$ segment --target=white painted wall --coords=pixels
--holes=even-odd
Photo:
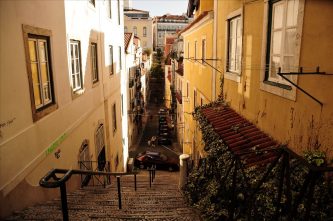
[[[15,191],[23,191],[15,189],[23,180],[36,188],[39,180],[50,168],[78,168],[78,155],[81,144],[84,139],[89,139],[91,159],[96,159],[95,142],[95,132],[100,122],[104,124],[107,160],[111,160],[112,170],[122,171],[126,163],[127,151],[127,144],[122,142],[121,103],[121,77],[125,70],[123,28],[122,0],[120,2],[120,26],[118,22],[117,1],[112,1],[112,19],[108,18],[105,8],[105,1],[96,1],[95,8],[87,1],[68,1],[18,0],[16,1],[0,1],[0,117],[0,198],[8,196]],[[22,24],[50,30],[52,31],[51,42],[51,54],[55,96],[58,109],[34,123],[32,118],[25,53],[22,35]],[[84,84],[84,93],[76,97],[72,96],[69,56],[69,39],[81,40],[82,69]],[[98,44],[98,59],[99,83],[93,85],[91,77],[91,65],[89,45],[92,41]],[[110,64],[109,45],[113,45],[115,67],[119,63],[118,46],[122,46],[123,69],[110,76],[109,69]],[[113,134],[111,113],[113,102],[117,107],[117,131]],[[64,138],[51,153],[47,154],[47,149],[58,140],[62,135]],[[13,210],[27,205],[22,205],[18,202],[7,201]],[[60,150],[60,159],[55,158],[54,150]],[[118,155],[119,162],[117,169],[115,160]],[[1,218],[5,212],[1,210]]]

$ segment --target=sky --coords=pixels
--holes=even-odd
[[[167,13],[179,15],[186,13],[187,9],[188,0],[132,0],[132,7],[136,9],[139,9],[149,11],[151,17],[155,16],[159,16],[163,15]]]

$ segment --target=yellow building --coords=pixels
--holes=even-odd
[[[204,151],[200,151],[200,137],[190,114],[195,106],[215,100],[221,95],[228,104],[241,115],[253,123],[279,143],[285,144],[300,155],[306,150],[321,149],[329,158],[333,157],[333,94],[330,87],[333,83],[333,76],[327,75],[333,73],[333,65],[332,61],[333,51],[333,22],[333,2],[322,0],[315,1],[297,0],[263,1],[243,1],[239,0],[227,1],[195,1],[189,0],[188,14],[195,10],[195,20],[181,33],[184,37],[184,48],[185,66],[183,88],[189,92],[182,93],[190,98],[188,103],[184,103],[185,123],[184,138],[184,152],[193,154],[197,147],[203,156]],[[205,51],[206,62],[202,62],[202,51]],[[206,45],[204,50],[201,44],[205,38]]]
[[[194,19],[183,31],[179,33],[183,36],[184,48],[184,76],[176,82],[176,89],[181,90],[180,94],[185,98],[183,104],[184,122],[179,122],[184,124],[183,133],[183,152],[192,155],[192,159],[197,159],[203,154],[198,151],[201,145],[201,141],[198,128],[191,114],[196,106],[208,103],[215,99],[213,89],[213,82],[214,78],[213,74],[213,70],[210,66],[213,55],[214,14],[213,9],[213,1],[205,0],[200,1],[200,5],[194,5],[194,1],[189,1],[188,15],[190,18],[195,10]]]
[[[216,53],[218,58],[217,69],[222,70],[224,78],[223,93],[225,99],[233,109],[255,124],[262,130],[279,142],[287,144],[290,148],[302,155],[305,150],[313,150],[318,148],[329,156],[333,157],[333,95],[330,87],[333,83],[333,76],[320,75],[315,72],[333,73],[332,51],[333,25],[332,20],[333,2],[322,0],[316,1],[294,0],[283,0],[274,2],[266,1],[214,1],[218,12],[216,17],[217,49]],[[285,75],[288,81],[277,75],[279,71],[286,74],[295,73],[294,75]],[[296,86],[292,85],[288,80],[292,81]]]

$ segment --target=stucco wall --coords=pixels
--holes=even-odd
[[[262,67],[264,10],[264,2],[260,1],[245,3],[244,10],[244,22],[242,68],[240,83],[226,79],[224,81],[224,97],[234,109],[256,124],[264,131],[280,142],[288,144],[289,147],[301,154],[307,149],[313,149],[319,147],[321,150],[326,151],[328,156],[333,157],[332,146],[333,142],[332,138],[333,132],[332,128],[333,124],[333,97],[331,91],[331,86],[333,82],[333,78],[329,76],[299,75],[297,84],[319,100],[325,105],[321,106],[309,97],[299,90],[296,90],[296,99],[295,101],[264,91],[260,89],[260,76],[262,73]],[[331,62],[333,53],[333,44],[331,39],[333,38],[332,23],[333,16],[331,12],[333,8],[333,2],[321,0],[319,1],[305,1],[303,28],[301,39],[300,64],[299,66],[304,67],[304,72],[314,72],[319,65],[321,70],[327,73],[333,73],[333,63]],[[225,15],[233,10],[229,2],[219,2],[219,9],[218,44],[218,56],[224,60],[224,33]],[[219,68],[223,71],[223,63],[219,63]]]

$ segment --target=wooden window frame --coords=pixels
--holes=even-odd
[[[113,103],[112,108],[112,123],[113,135],[116,133],[117,129],[117,116],[116,112],[117,114],[116,107],[116,103]]]
[[[114,74],[114,67],[113,62],[114,64],[114,58],[113,60],[114,54],[113,45],[109,45],[110,61],[110,67],[109,72],[110,70],[110,76]]]
[[[31,104],[32,116],[33,122],[35,122],[54,111],[58,108],[55,97],[55,89],[53,79],[52,59],[51,52],[52,54],[51,44],[51,40],[52,34],[51,30],[40,28],[35,27],[27,25],[22,25],[22,30],[24,43],[26,63],[29,87],[29,91]],[[50,86],[50,93],[52,100],[50,103],[46,104],[41,107],[37,109],[35,103],[32,74],[31,65],[30,66],[31,61],[30,57],[28,41],[29,41],[29,36],[33,36],[45,39],[47,47],[47,55]]]
[[[146,37],[147,35],[147,27],[143,27],[143,37]]]
[[[121,23],[121,19],[120,6],[120,0],[117,0],[118,12],[118,25],[122,24]]]
[[[93,84],[95,84],[99,82],[99,78],[98,63],[98,54],[97,43],[93,42],[90,43],[91,53],[91,72],[92,80]],[[94,67],[95,64],[95,69]]]
[[[82,67],[81,48],[81,43],[79,40],[71,39],[70,40],[69,48],[70,66],[70,70],[71,82],[72,90],[73,94],[77,95],[81,94],[82,91],[84,87],[83,86]],[[75,72],[73,75],[72,59],[79,59],[79,68],[80,68],[79,72]],[[71,48],[72,45],[77,45],[78,47],[78,57],[72,57]],[[75,82],[77,77],[77,75],[80,79],[80,86],[74,88],[73,76],[74,74]]]
[[[119,54],[119,71],[123,70],[122,69],[122,47],[120,46],[118,46]]]
[[[106,7],[107,9],[108,18],[111,19],[112,19],[112,11],[111,0],[106,0],[107,2],[108,7]]]
[[[227,53],[226,70],[229,74],[230,73],[238,75],[241,75],[241,71],[242,65],[241,66],[242,54],[242,32],[241,30],[240,33],[240,41],[241,47],[239,57],[239,67],[235,69],[231,69],[231,61],[230,56],[231,58],[231,53],[235,53],[236,54],[236,51],[232,51],[231,46],[231,37],[232,39],[231,32],[231,23],[237,21],[236,31],[236,36],[234,36],[236,40],[235,43],[236,45],[235,50],[236,50],[238,39],[237,27],[240,26],[240,28],[242,31],[242,16],[243,15],[239,14],[238,15],[228,19],[228,26],[227,45]],[[235,59],[237,59],[237,54],[236,56],[235,54]]]

